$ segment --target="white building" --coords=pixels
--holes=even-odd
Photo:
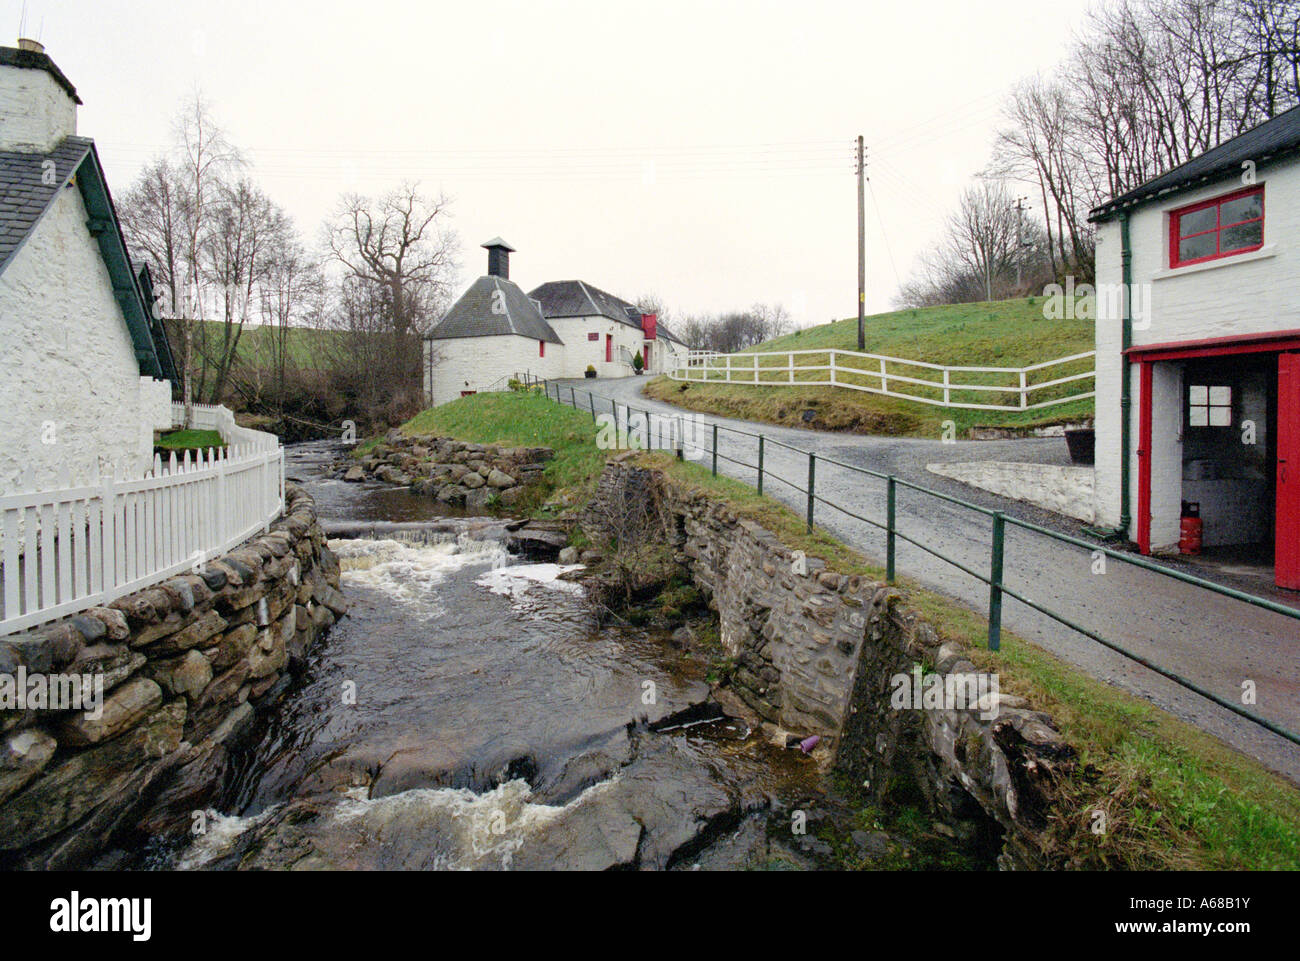
[[[93,141],[76,135],[78,97],[74,87],[36,42],[23,40],[18,48],[0,47],[0,336],[6,349],[0,353],[0,494],[53,485],[65,469],[86,479],[113,469],[140,471],[152,460],[153,430],[171,427],[171,384],[175,372],[165,335],[141,286],[148,281],[133,271]]]
[[[425,340],[425,388],[431,404],[438,405],[475,392],[502,388],[512,378],[584,378],[590,366],[600,378],[633,375],[633,357],[640,354],[647,374],[661,373],[676,358],[684,358],[688,348],[651,314],[641,314],[635,306],[582,281],[547,282],[526,294],[509,277],[509,255],[514,249],[498,237],[482,245],[489,251],[488,273],[474,281]]]
[[[543,315],[565,343],[565,377],[583,377],[589,367],[593,367],[598,377],[620,377],[633,374],[632,357],[640,353],[647,374],[661,373],[678,357],[684,360],[687,349],[653,314],[643,314],[632,304],[580,280],[545,282],[528,294],[540,304]]]
[[[1300,293],[1300,109],[1296,107],[1091,212],[1097,228],[1097,290],[1127,290],[1121,317],[1097,323],[1096,514],[1099,525],[1113,526],[1146,553],[1177,550],[1183,516],[1200,515],[1205,549],[1245,563],[1272,564],[1277,585],[1300,590]]]

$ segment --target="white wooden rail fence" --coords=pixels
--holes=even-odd
[[[1095,362],[1088,370],[1030,384],[1029,375],[1067,364],[1095,359],[1095,350],[1019,368],[942,365],[840,349],[807,350],[726,354],[704,351],[691,351],[666,373],[674,380],[780,387],[830,385],[945,407],[988,410],[1037,409],[1095,396],[1095,390],[1076,392],[1061,397],[1030,403],[1031,393],[1095,377]],[[980,403],[952,399],[955,392],[972,392],[1017,395],[1018,404]],[[972,373],[994,374],[1016,382],[1012,384],[966,384],[952,376]],[[891,385],[919,385],[942,396],[928,396],[892,387]],[[938,380],[898,373],[899,366],[938,376]],[[875,387],[845,378],[869,378],[879,383]],[[814,356],[827,359],[825,363],[813,363]]]
[[[226,450],[172,457],[165,463],[156,455],[150,470],[137,479],[110,476],[91,483],[74,483],[66,473],[57,489],[0,495],[0,637],[109,602],[206,562],[268,527],[284,508],[284,452],[274,435],[238,428],[225,408],[205,408],[202,420],[196,404],[194,426],[223,424],[228,415],[232,430],[222,434],[230,443]]]

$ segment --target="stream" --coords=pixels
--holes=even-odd
[[[375,524],[371,537],[332,540],[351,610],[313,650],[309,664],[236,755],[233,775],[195,840],[160,857],[155,866],[179,868],[474,869],[718,869],[831,866],[831,846],[817,836],[818,821],[831,815],[825,776],[809,757],[774,745],[743,721],[725,717],[711,699],[703,662],[683,656],[662,632],[628,627],[596,627],[578,585],[562,578],[571,568],[522,560],[506,552],[501,520],[459,516],[404,488],[342,482],[328,475],[343,448],[327,441],[290,446],[287,473],[314,495],[323,525]],[[382,530],[390,522],[438,522],[417,530]],[[806,811],[806,834],[791,828]]]

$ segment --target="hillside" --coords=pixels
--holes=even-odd
[[[647,385],[647,395],[699,411],[792,426],[846,431],[936,437],[944,421],[952,420],[960,432],[975,426],[1030,427],[1078,421],[1093,416],[1093,399],[1083,399],[1040,410],[983,411],[941,407],[833,386],[778,387],[685,383],[659,378]],[[1094,323],[1089,320],[1044,320],[1041,296],[1006,301],[893,311],[865,318],[866,352],[947,365],[1022,367],[1094,349]],[[856,350],[856,317],[798,331],[741,352]],[[1090,359],[1029,374],[1028,383],[1044,382],[1090,369]],[[872,387],[879,385],[877,361],[862,363],[864,375],[843,375],[844,380]],[[1014,386],[1014,379],[994,374],[961,374],[968,383]],[[1080,391],[1082,382],[1048,388],[1032,397],[1035,402]],[[886,374],[930,378],[936,376],[905,365],[887,365]],[[952,392],[950,400],[987,402],[989,396]],[[813,354],[798,361],[808,365],[827,364],[830,354]],[[941,391],[908,384],[915,393],[941,400]],[[762,358],[760,368],[785,364],[785,358]],[[795,381],[824,378],[826,373],[799,373]],[[1015,394],[1005,394],[1007,406],[1019,403]],[[837,355],[837,364],[852,362]]]

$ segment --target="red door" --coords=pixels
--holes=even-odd
[[[1300,590],[1300,353],[1280,353],[1278,364],[1278,428],[1275,550],[1275,584],[1280,587]]]
[[[613,347],[612,340],[612,335],[607,334],[605,340],[605,362],[612,362]]]

